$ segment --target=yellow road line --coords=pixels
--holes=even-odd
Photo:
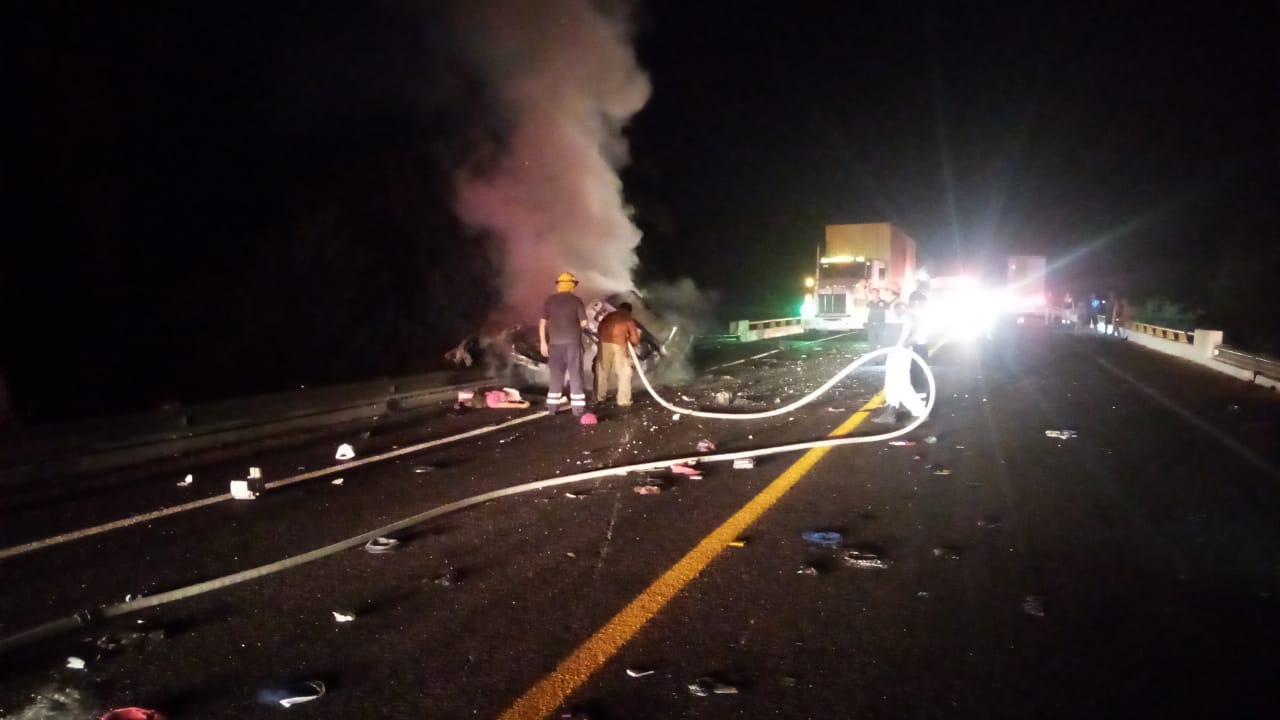
[[[500,720],[542,720],[563,705],[566,699],[598,670],[721,552],[799,481],[832,448],[824,447],[809,450],[736,513],[703,539],[681,559],[562,661],[554,670],[531,687],[500,716]],[[882,404],[883,394],[879,393],[830,433],[830,437],[846,435],[864,421],[870,410]]]

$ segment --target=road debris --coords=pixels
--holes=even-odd
[[[627,668],[626,673],[629,677],[638,678],[654,674],[655,670],[651,669]]]
[[[889,569],[892,565],[892,561],[880,557],[874,553],[850,550],[841,557],[841,561],[848,566],[863,569]]]
[[[677,463],[669,466],[669,469],[673,474],[689,476],[691,477],[696,476],[700,477],[703,474],[698,470],[685,463]]]
[[[952,474],[952,471],[950,469],[942,467],[936,467],[932,469],[932,475],[943,476],[947,476]]]
[[[587,496],[590,493],[574,492],[565,492],[564,495],[565,497],[575,499],[581,499]]]
[[[343,443],[338,448],[335,454],[335,459],[341,461],[353,459],[355,456],[355,452],[353,447],[351,444]]]
[[[699,697],[706,697],[713,694],[737,694],[739,691],[737,687],[726,683],[722,683],[711,677],[702,677],[687,686],[690,693]]]
[[[698,452],[708,452],[716,450],[716,446],[715,443],[708,439],[704,438],[698,442],[696,447]]]
[[[895,446],[899,446],[912,447],[916,445],[916,441],[904,440],[896,440],[894,441],[889,441],[888,445]]]
[[[354,621],[356,615],[348,613],[344,613],[337,611],[331,611],[335,621],[339,623],[348,623]]]
[[[817,576],[819,573],[818,569],[814,566],[810,565],[805,565],[797,569],[796,574],[811,576]]]
[[[755,466],[755,458],[747,457],[749,458],[738,458],[733,461],[733,469],[753,469]]]
[[[340,486],[344,484],[344,478],[340,477],[331,481],[331,484],[334,485]]]
[[[663,493],[663,489],[660,485],[652,484],[648,484],[644,485],[637,485],[633,487],[633,492],[643,495],[653,495]]]
[[[1048,437],[1060,439],[1069,439],[1078,437],[1076,431],[1064,429],[1062,430],[1045,430],[1045,435]]]
[[[944,557],[949,560],[958,561],[961,559],[960,554],[956,551],[950,548],[942,547],[935,547],[932,551],[933,557]]]
[[[1041,596],[1029,595],[1024,598],[1022,605],[1022,610],[1027,614],[1039,617],[1045,617],[1044,598]]]
[[[678,421],[681,419],[682,415],[679,413],[674,413],[672,417],[673,422],[674,421]]]
[[[594,425],[598,424],[598,417],[593,413],[587,412],[580,416],[579,421],[579,425]]]
[[[925,599],[929,598],[930,596],[929,592],[925,591],[917,591],[916,596],[920,598]]]
[[[841,533],[832,531],[806,531],[802,533],[802,539],[811,544],[821,546],[834,547],[839,545],[843,540],[843,536]]]
[[[86,668],[86,663],[81,657],[71,656],[67,658],[65,666],[70,669],[83,670]]]
[[[432,579],[432,583],[441,587],[453,587],[461,583],[461,572],[453,567],[444,573]]]
[[[419,466],[414,466],[413,471],[416,474],[423,474],[435,471],[437,467],[429,465],[417,465]]]
[[[981,519],[977,521],[977,525],[982,528],[989,529],[994,529],[1002,527],[1002,522],[997,519]]]
[[[398,547],[399,543],[397,539],[386,537],[377,537],[367,542],[364,547],[365,551],[374,554],[388,553]]]
[[[312,680],[286,686],[261,689],[258,694],[258,702],[265,704],[278,704],[286,708],[315,700],[323,696],[326,690],[324,682],[317,680]]]
[[[112,710],[100,716],[99,720],[165,720],[165,716],[161,713],[154,710],[135,707],[126,707]]]
[[[193,483],[194,479],[192,474],[187,474],[183,480],[177,483],[176,482],[177,486],[184,487],[189,486]]]
[[[713,395],[713,399],[716,405],[721,406],[725,406],[729,405],[733,402],[734,398],[733,394],[728,391],[718,391]]]
[[[931,445],[937,443],[938,441],[937,437],[932,435],[924,438],[924,442]]]
[[[263,477],[261,468],[257,466],[249,466],[247,478],[253,480],[257,480]]]
[[[245,480],[234,480],[230,482],[230,493],[232,497],[238,500],[252,500],[256,498],[259,493],[252,491],[249,486],[249,482]]]
[[[744,539],[739,539],[728,542],[728,547],[732,547],[739,548],[747,546],[747,541]]]

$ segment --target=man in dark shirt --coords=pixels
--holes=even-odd
[[[547,399],[548,414],[556,414],[561,403],[566,370],[569,376],[571,410],[575,416],[582,416],[586,410],[586,400],[583,376],[583,352],[581,338],[582,329],[588,324],[584,303],[572,292],[579,282],[573,274],[566,272],[557,277],[557,292],[546,299],[539,325],[541,352],[548,359],[549,379]]]
[[[597,403],[603,403],[606,398],[611,376],[616,372],[618,383],[616,402],[620,408],[631,406],[631,387],[632,369],[627,346],[636,347],[640,341],[639,329],[631,314],[632,308],[630,303],[622,302],[616,310],[605,315],[598,327],[599,346],[598,361],[595,376],[595,398]]]

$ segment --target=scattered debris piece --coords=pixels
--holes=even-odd
[[[265,704],[278,704],[286,708],[294,705],[316,700],[325,694],[325,684],[318,680],[312,680],[281,687],[261,689],[258,694],[258,701]]]
[[[961,559],[960,554],[956,551],[950,548],[942,547],[937,547],[932,550],[933,557],[944,557],[950,560],[957,561]]]
[[[916,594],[917,597],[925,599],[929,598],[930,594],[926,591],[918,591]]]
[[[633,487],[633,492],[643,495],[650,495],[659,494],[664,490],[660,485],[652,484],[647,484],[645,485],[637,485]]]
[[[335,460],[349,460],[355,458],[355,451],[351,444],[343,443],[338,448],[335,454]]]
[[[728,546],[738,548],[744,547],[748,544],[746,539],[736,539],[728,543]]]
[[[253,500],[258,496],[258,492],[253,492],[249,487],[248,481],[244,480],[234,480],[230,482],[230,493],[233,498],[240,500]]]
[[[461,573],[456,569],[452,568],[444,573],[432,579],[433,584],[443,587],[453,587],[460,584],[462,578]]]
[[[126,707],[112,710],[101,716],[99,720],[165,720],[165,716],[160,712],[153,710],[135,707]]]
[[[991,529],[999,528],[1002,526],[1002,522],[997,519],[982,519],[977,521],[977,525],[982,528]]]
[[[248,470],[248,479],[260,479],[263,477],[261,468],[256,466],[251,466]]]
[[[627,675],[633,678],[639,678],[654,674],[655,670],[651,669],[627,668],[626,671]]]
[[[574,499],[581,499],[587,496],[590,493],[580,492],[565,492],[563,496]]]
[[[827,409],[828,412],[843,412],[847,409],[843,407],[829,406]]]
[[[795,677],[789,676],[783,676],[780,680],[781,684],[786,687],[792,687],[796,686],[798,681]]]
[[[335,621],[339,623],[348,623],[354,621],[356,615],[348,613],[344,613],[337,611],[331,611]]]
[[[1044,434],[1048,437],[1060,439],[1069,439],[1078,437],[1076,431],[1063,429],[1065,430],[1046,430]]]
[[[82,670],[86,669],[86,663],[81,657],[71,656],[66,659],[66,667],[71,669]]]
[[[941,467],[937,467],[932,470],[932,475],[944,476],[952,475],[952,471],[949,469]]]
[[[811,576],[817,576],[819,572],[817,568],[811,565],[806,565],[799,568],[796,572],[796,574]]]
[[[331,484],[340,486],[344,484],[344,478],[339,477],[331,481]]]
[[[708,439],[703,439],[698,442],[696,447],[698,452],[708,452],[716,450],[716,444]]]
[[[733,394],[728,391],[719,391],[714,394],[713,398],[715,403],[720,406],[725,406],[729,405],[733,402],[734,398]]]
[[[584,425],[594,425],[598,424],[598,417],[593,413],[587,412],[579,417],[579,424]]]
[[[183,480],[177,483],[177,486],[184,487],[193,484],[194,479],[192,474],[187,474]]]
[[[802,533],[802,538],[807,542],[811,544],[823,546],[834,547],[843,542],[843,536],[841,533],[832,531],[806,531]]]
[[[685,463],[677,463],[670,466],[669,469],[672,473],[679,475],[694,476],[700,476],[702,473],[698,470]]]
[[[1022,605],[1022,609],[1027,614],[1039,617],[1045,616],[1044,600],[1043,596],[1029,595],[1024,598]]]
[[[755,466],[755,458],[750,457],[746,458],[738,458],[733,461],[733,469],[753,469]]]
[[[853,550],[849,550],[841,558],[842,562],[848,566],[863,569],[887,569],[892,566],[892,562],[873,553]]]
[[[422,474],[432,472],[436,470],[435,466],[427,465],[418,465],[413,468],[413,472],[416,474]]]
[[[895,446],[901,446],[912,447],[916,445],[916,442],[908,440],[896,440],[894,441],[889,441],[888,445]]]
[[[390,552],[400,545],[397,539],[386,537],[377,537],[367,542],[364,547],[365,551],[374,554]]]
[[[932,435],[924,438],[924,442],[931,445],[937,443],[938,441],[937,437]]]
[[[737,687],[729,684],[722,683],[710,677],[697,678],[695,682],[688,685],[688,689],[691,694],[700,697],[706,697],[713,694],[737,694],[739,691]]]

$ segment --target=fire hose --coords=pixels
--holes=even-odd
[[[676,407],[658,395],[641,369],[641,379],[655,400],[668,410],[692,416],[725,419],[755,419],[774,416],[795,410],[827,391],[843,378],[871,360],[895,351],[910,352],[912,360],[923,368],[929,389],[924,412],[904,427],[876,435],[849,437],[834,437],[742,451],[694,455],[609,467],[506,487],[451,502],[356,536],[274,562],[165,592],[136,598],[90,610],[83,610],[8,637],[0,638],[0,654],[102,620],[111,619],[150,608],[193,597],[296,567],[354,548],[433,519],[494,500],[538,490],[590,480],[664,469],[677,464],[724,462],[826,447],[886,441],[912,432],[927,419],[935,404],[936,386],[933,374],[924,359],[914,352],[900,347],[890,347],[860,356],[812,393],[791,404],[762,413],[712,413]]]

